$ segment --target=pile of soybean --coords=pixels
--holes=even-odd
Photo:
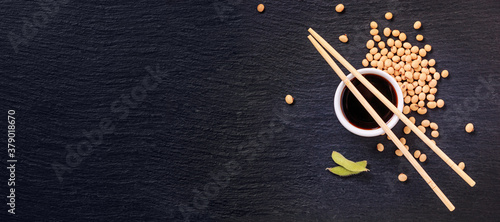
[[[411,44],[408,40],[408,36],[397,29],[392,30],[386,26],[380,34],[377,22],[373,21],[370,24],[370,31],[371,39],[367,41],[366,46],[369,51],[362,61],[362,66],[375,68],[384,71],[394,78],[402,90],[405,105],[402,112],[407,115],[413,112],[422,115],[426,114],[429,109],[442,108],[444,105],[444,100],[436,98],[438,81],[442,78],[448,77],[449,73],[447,70],[438,71],[435,67],[436,63],[435,59],[427,59],[427,54],[432,51],[432,46],[427,44],[422,48]],[[426,119],[417,127],[424,133],[430,128],[430,135],[435,138],[439,137],[438,125]],[[415,149],[414,156],[422,162],[426,161],[426,155]],[[413,28],[417,30],[421,28],[422,25],[420,21],[415,21]],[[423,35],[419,34],[414,37],[418,41],[423,41]],[[403,130],[406,135],[412,131],[406,126]],[[395,154],[402,157],[402,152],[396,149]],[[415,118],[410,116],[410,120],[415,124]],[[407,141],[402,136],[401,141]],[[409,145],[404,146],[409,150]]]
[[[405,104],[403,111],[404,115],[412,112],[416,112],[421,115],[427,114],[428,109],[442,108],[445,102],[441,99],[436,99],[438,80],[448,77],[449,73],[447,70],[442,70],[440,74],[435,68],[436,62],[434,59],[426,59],[427,53],[431,51],[432,47],[428,44],[421,48],[412,45],[407,39],[407,35],[396,29],[392,30],[388,27],[384,28],[382,33],[379,34],[378,25],[374,20],[370,23],[372,39],[367,41],[366,46],[369,51],[361,63],[365,67],[372,67],[384,71],[393,77],[398,83],[402,90]],[[422,26],[418,20],[413,27],[418,29]],[[419,35],[417,39],[423,40],[423,36]],[[381,35],[386,36],[383,40]]]
[[[366,56],[362,61],[362,66],[375,68],[384,71],[393,77],[401,88],[403,95],[405,105],[402,112],[407,115],[414,112],[420,115],[426,114],[429,109],[442,108],[444,105],[444,100],[436,98],[438,81],[442,78],[446,78],[450,75],[448,70],[442,70],[440,73],[435,67],[436,63],[435,59],[427,59],[427,54],[432,51],[432,46],[427,44],[422,48],[413,45],[407,41],[408,36],[403,32],[396,29],[392,30],[386,26],[380,34],[378,25],[374,20],[370,24],[371,29],[370,31],[371,39],[367,41],[366,46],[369,51]],[[438,126],[435,122],[424,119],[417,127],[424,133],[430,128],[430,135],[435,138],[439,137]],[[413,153],[415,158],[423,162],[427,161],[427,156],[419,150],[414,150]],[[416,21],[413,28],[417,30],[421,28],[422,25],[420,21]],[[410,150],[405,138],[401,136],[400,141],[404,144],[406,149]],[[404,134],[410,134],[411,130],[407,125],[403,130]],[[377,146],[377,150],[381,152],[385,149],[380,142]],[[419,34],[414,37],[418,41],[423,41],[423,35]],[[399,180],[403,182],[406,181],[406,175],[401,174]],[[396,156],[403,156],[401,151],[397,149],[395,151]],[[460,162],[459,167],[463,170],[465,166],[464,162]],[[410,121],[415,124],[416,122],[415,117],[409,117]]]

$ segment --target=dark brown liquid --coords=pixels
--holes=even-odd
[[[341,103],[342,110],[348,121],[359,128],[366,129],[370,129],[379,128],[378,124],[374,120],[357,99],[351,91],[346,88],[342,94],[342,105]],[[358,80],[355,78],[351,80],[352,83],[369,103],[373,108],[385,122],[389,121],[393,114],[389,109]],[[364,77],[376,88],[390,101],[397,106],[397,95],[393,86],[386,79],[374,74],[363,74]]]

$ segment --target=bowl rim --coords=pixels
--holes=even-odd
[[[342,111],[341,104],[341,96],[343,92],[346,87],[345,82],[341,81],[336,90],[334,97],[334,107],[337,118],[344,127],[349,131],[354,134],[365,137],[373,137],[381,135],[384,133],[383,128],[379,127],[372,129],[362,129],[355,126],[349,122]],[[395,89],[397,96],[397,106],[398,110],[403,111],[404,101],[402,90],[394,78],[385,72],[381,70],[372,68],[363,68],[356,70],[361,74],[374,74],[382,77],[390,82]],[[391,130],[396,124],[400,120],[394,113],[391,117],[386,123]],[[354,79],[354,75],[351,73],[346,77],[350,80]]]

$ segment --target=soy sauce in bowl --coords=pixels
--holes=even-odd
[[[341,106],[343,113],[348,121],[353,125],[359,128],[369,130],[379,128],[378,124],[374,120],[348,88],[346,87],[342,93],[341,98]],[[391,111],[356,78],[351,79],[352,83],[369,103],[373,108],[386,123],[390,120],[393,115]],[[368,73],[363,75],[366,79],[386,97],[390,101],[396,106],[398,99],[396,91],[389,81],[378,75]]]

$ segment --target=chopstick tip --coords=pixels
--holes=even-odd
[[[455,210],[455,208],[456,207],[452,206],[450,207],[449,208],[450,213],[451,212]]]
[[[474,182],[473,180],[469,185],[472,187],[474,187],[476,184],[475,180]]]
[[[314,35],[316,33],[311,27],[310,29],[309,27],[308,32]]]

